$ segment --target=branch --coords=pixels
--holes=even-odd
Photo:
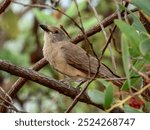
[[[9,93],[7,94],[11,96],[10,97],[14,98],[14,97],[20,89],[26,82],[28,79],[23,78],[19,78],[12,86],[7,93]],[[48,63],[43,57],[42,59],[32,66],[31,69],[38,71],[39,70],[44,66],[48,64]]]
[[[4,12],[6,8],[10,5],[11,1],[12,0],[7,0],[3,1],[0,5],[0,14]]]
[[[5,71],[9,73],[20,77],[20,76],[27,79],[35,82],[45,86],[49,88],[57,91],[62,94],[70,97],[74,99],[80,92],[81,91],[72,87],[70,87],[62,83],[58,82],[58,81],[48,77],[35,71],[31,69],[27,69],[22,67],[17,66],[2,60],[0,60],[0,70],[1,70]],[[83,93],[79,99],[79,101],[89,104],[91,104],[101,109],[103,109],[103,106],[101,105],[99,105],[91,101],[89,97],[88,97],[86,93],[84,93],[84,95]]]

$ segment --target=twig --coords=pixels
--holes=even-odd
[[[81,95],[82,97],[82,95],[87,89],[91,82],[94,80],[98,73],[100,68],[100,62],[97,55],[96,54],[94,50],[92,45],[85,34],[85,33],[82,21],[80,12],[78,6],[77,2],[78,1],[74,0],[76,7],[77,7],[78,15],[80,19],[81,26],[82,30],[81,30],[84,36],[85,40],[86,42],[87,40],[87,42],[90,46],[92,50],[94,55],[96,58],[98,63],[97,70],[97,71],[91,80],[88,81],[87,85],[85,85],[85,86],[82,90],[75,98],[69,107],[66,111],[66,113],[70,112],[77,103],[80,97]],[[88,53],[87,54],[89,61],[89,77],[90,75],[90,61]]]
[[[87,89],[90,84],[93,80],[92,78],[91,81],[90,79],[82,90],[75,98],[71,104],[65,112],[66,113],[72,112],[71,111],[77,103],[78,102],[80,98],[84,93]]]
[[[140,90],[136,92],[131,95],[130,95],[126,98],[118,103],[112,106],[110,109],[106,110],[108,112],[112,111],[114,108],[121,106],[131,98],[138,95],[142,94],[142,92],[143,92],[150,87],[150,84],[149,84],[145,86]]]
[[[71,39],[71,37],[68,33],[63,26],[64,25],[60,25],[60,28],[65,32],[67,36]]]
[[[5,91],[0,85],[0,92],[2,92],[1,97],[3,94],[5,98],[6,96],[9,100],[10,101],[12,102],[12,97],[11,99],[10,95],[6,92]]]
[[[138,70],[133,66],[131,66],[132,69],[142,77],[145,79],[147,80],[145,81],[149,81],[150,79],[147,75],[142,72]]]
[[[101,60],[110,42],[114,32],[116,28],[116,25],[114,25],[111,31],[110,35],[107,40],[106,43],[103,48],[102,51],[100,58],[100,60]]]
[[[79,28],[83,34],[84,36],[85,43],[88,43],[90,46],[93,52],[94,52],[94,51],[91,44],[90,43],[86,35],[85,36],[85,31],[83,25],[80,12],[78,6],[77,2],[78,1],[74,0],[74,2],[76,6],[78,13],[79,18],[80,20],[81,28]],[[82,90],[74,99],[70,105],[65,112],[66,113],[72,112],[71,111],[78,102],[78,100],[83,93],[85,92],[88,87],[87,85],[83,90],[82,88]],[[91,72],[90,67],[90,62],[89,55],[87,52],[87,55],[89,63],[89,71],[88,75],[90,78],[90,70]],[[84,82],[84,81],[80,83],[77,87],[79,88]]]
[[[14,110],[18,112],[20,111],[13,105],[13,103],[8,101],[4,98],[0,96],[0,100],[2,100],[2,101],[7,103],[7,105],[8,103],[10,107],[11,106],[13,109]],[[1,103],[0,103],[2,107],[5,107],[8,105],[5,106],[5,104]]]
[[[3,13],[10,4],[12,0],[5,0],[1,3],[0,4],[0,14]]]
[[[105,38],[107,42],[110,37],[108,38],[107,34],[104,27],[101,23],[100,18],[99,20],[98,14],[94,6],[93,7],[90,1],[90,0],[88,0],[88,2],[92,9],[97,20],[100,25],[100,26],[102,29],[102,31],[105,37]],[[107,45],[109,48],[109,50],[111,57],[114,68],[116,68],[115,58],[114,57],[111,46],[110,45],[109,43],[110,43],[111,39],[107,44],[109,44],[109,45]],[[100,62],[102,58],[102,57],[101,55]],[[113,33],[113,32],[112,31],[112,33]],[[112,37],[112,36],[111,35],[111,37]]]
[[[119,7],[119,4],[117,0],[114,0],[114,2],[116,6],[118,17],[118,19],[122,20],[120,19],[122,19],[121,14]]]

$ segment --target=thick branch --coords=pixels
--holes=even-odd
[[[72,87],[70,87],[62,83],[58,82],[58,81],[48,77],[35,71],[31,69],[26,69],[22,67],[17,66],[2,60],[0,60],[0,70],[2,70],[14,75],[25,78],[29,80],[33,81],[40,84],[57,91],[62,94],[68,96],[72,98],[75,98],[80,92],[81,91]],[[82,95],[79,99],[79,101],[87,103],[87,104],[91,104],[102,109],[103,109],[102,105],[98,105],[91,101],[89,97],[88,97],[86,93]]]
[[[8,93],[8,94],[11,98],[15,98],[14,97],[20,89],[26,82],[28,79],[22,78],[20,77],[12,86],[7,93]],[[32,66],[31,69],[38,71],[39,70],[44,66],[48,64],[48,63],[43,57],[42,59]]]
[[[0,14],[4,12],[6,8],[10,5],[11,1],[12,0],[7,0],[3,1],[0,5]]]

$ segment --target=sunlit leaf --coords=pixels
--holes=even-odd
[[[145,55],[149,53],[150,53],[150,39],[149,38],[144,40],[140,43],[140,50],[143,55]]]
[[[140,41],[140,39],[138,34],[134,28],[123,21],[119,20],[115,20],[115,24],[118,26],[122,33],[124,33],[126,37],[130,44],[132,50],[133,48],[134,50],[135,55],[139,55],[139,46],[138,48]]]
[[[132,3],[139,8],[145,12],[146,14],[150,16],[150,6],[149,8],[150,4],[150,0],[131,0],[131,4]]]
[[[127,79],[128,84],[130,87],[130,75],[129,71],[130,67],[129,69],[130,61],[129,57],[130,59],[129,48],[126,36],[123,34],[122,37],[121,45],[122,55],[123,65],[124,69]]]
[[[101,106],[104,102],[104,93],[100,91],[96,90],[89,90],[88,93],[89,98],[90,96],[90,100],[97,104],[101,104]]]
[[[138,86],[138,84],[141,84],[142,78],[140,77],[139,76],[136,72],[131,69],[130,72],[130,78],[131,76],[130,82],[131,86],[136,86],[134,85]],[[144,63],[146,63],[142,60],[137,60],[133,65],[134,67],[140,71],[142,71],[144,67]],[[130,86],[129,85],[127,80],[126,80],[123,85],[121,89],[125,91],[129,89]]]
[[[137,16],[132,13],[131,14],[132,19],[133,17],[133,22],[132,26],[137,30],[140,32],[147,32],[145,28]]]
[[[109,108],[110,107],[113,100],[114,95],[113,91],[113,87],[110,83],[109,86],[106,88],[105,93],[104,107],[107,108]]]

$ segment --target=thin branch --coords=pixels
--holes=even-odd
[[[13,0],[5,0],[1,3],[0,4],[0,14],[2,14],[10,4],[12,1]]]
[[[116,6],[118,17],[118,19],[122,20],[120,19],[122,19],[120,10],[118,1],[116,0],[114,0],[114,2]]]
[[[84,36],[85,41],[89,44],[93,52],[93,53],[97,60],[98,64],[97,68],[97,72],[95,74],[91,79],[91,81],[90,79],[82,90],[75,98],[69,107],[66,111],[66,113],[69,113],[74,107],[78,102],[79,99],[85,91],[86,91],[90,84],[96,77],[99,71],[100,67],[100,62],[97,55],[96,54],[92,45],[88,39],[88,38],[85,34],[85,33],[82,21],[80,12],[78,6],[77,2],[78,1],[74,0],[76,7],[77,7],[78,15],[80,19],[81,26],[82,30],[81,30]],[[89,60],[89,77],[90,75],[90,58]],[[87,54],[88,58],[89,58],[88,52]]]
[[[148,76],[144,73],[138,70],[133,66],[131,66],[132,69],[142,77],[147,81],[149,81],[150,80],[149,76]]]
[[[71,37],[68,33],[63,26],[64,25],[60,25],[60,28],[65,32],[69,39],[71,39]]]
[[[111,31],[110,35],[107,40],[106,43],[103,48],[102,51],[100,58],[100,60],[101,60],[110,42],[114,32],[116,28],[116,25],[114,25]]]
[[[115,62],[115,59],[112,51],[112,49],[109,43],[111,42],[111,38],[112,36],[110,35],[110,37],[108,38],[106,31],[105,31],[105,29],[102,23],[102,25],[97,12],[94,6],[92,5],[90,0],[88,0],[88,2],[91,7],[94,13],[95,16],[101,28],[102,28],[102,31],[104,35],[107,42],[106,44],[109,47],[109,52],[110,52],[111,58],[112,59],[112,63],[113,63],[114,68],[116,68],[116,62]],[[101,61],[103,55],[101,56],[100,61]],[[105,50],[102,50],[102,52],[104,52]],[[108,40],[110,38],[110,40]],[[113,33],[113,30],[112,33]],[[108,45],[107,44],[108,44]],[[104,53],[103,53],[104,54]]]
[[[94,79],[91,79],[91,81],[90,79],[82,90],[75,98],[69,107],[66,111],[65,113],[67,113],[71,112],[71,111],[77,103],[78,102],[80,98],[84,93],[87,89],[90,84]]]
[[[138,95],[142,94],[144,91],[150,87],[150,84],[149,84],[145,86],[140,90],[136,92],[131,95],[130,95],[123,100],[118,103],[114,105],[109,109],[106,111],[109,112],[111,111],[115,108],[121,106],[131,98]]]
[[[6,96],[10,102],[14,102],[13,101],[10,95],[0,86],[0,90],[1,94],[0,96],[2,96],[5,98]],[[3,95],[4,95],[5,96],[3,96]]]

